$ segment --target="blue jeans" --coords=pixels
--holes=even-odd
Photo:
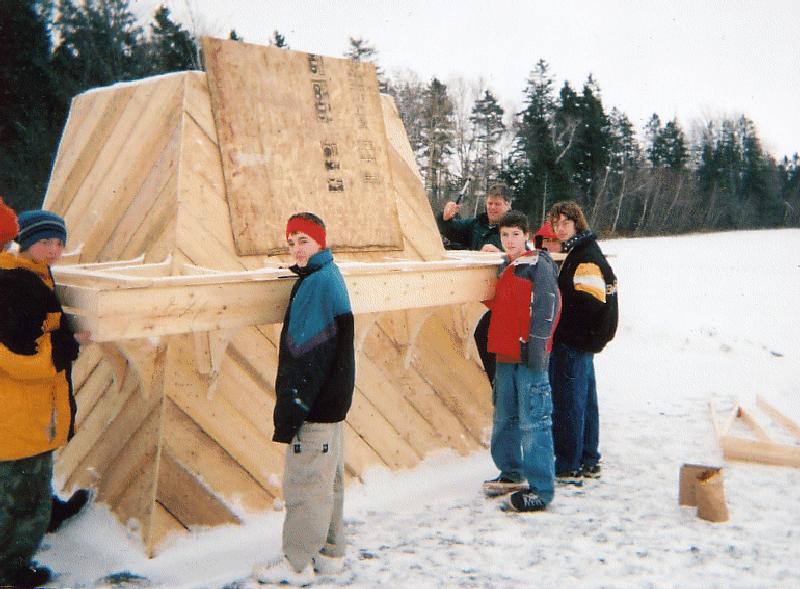
[[[502,476],[514,480],[527,479],[530,488],[535,491],[546,504],[552,501],[554,492],[554,475],[552,425],[552,401],[547,372],[534,372],[524,364],[512,364],[497,362],[494,384],[494,411],[491,444],[491,455]]]
[[[553,437],[556,461],[555,467],[557,473],[579,470],[582,465],[593,466],[599,462],[600,456],[598,451],[599,431],[599,414],[593,358],[594,353],[582,351],[562,343],[554,345],[550,358],[549,372],[553,395]]]

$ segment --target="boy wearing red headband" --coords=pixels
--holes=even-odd
[[[289,269],[299,276],[292,290],[280,339],[278,368],[275,386],[274,441],[287,444],[283,488],[286,510],[282,539],[283,559],[272,566],[261,567],[254,572],[262,583],[304,585],[313,582],[315,572],[325,575],[339,572],[343,565],[345,549],[343,533],[343,423],[351,404],[355,380],[354,321],[345,282],[328,249],[324,222],[311,212],[294,214],[287,223],[286,235],[289,252],[296,263]]]

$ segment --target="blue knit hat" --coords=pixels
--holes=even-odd
[[[64,219],[51,211],[43,210],[30,210],[18,214],[19,232],[15,240],[20,246],[20,251],[25,251],[41,239],[52,238],[60,238],[64,244],[66,244],[67,232]]]

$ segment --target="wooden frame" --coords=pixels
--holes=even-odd
[[[775,442],[757,420],[753,414],[746,410],[737,402],[723,425],[719,424],[713,402],[709,404],[714,429],[719,441],[725,460],[736,460],[783,466],[800,467],[800,446],[796,446]],[[759,395],[756,395],[756,405],[776,423],[800,441],[800,426],[769,403]],[[730,430],[738,419],[745,424],[756,439],[751,439],[730,434]]]
[[[282,322],[294,277],[287,269],[277,268],[237,272],[208,272],[176,276],[158,276],[168,266],[161,263],[109,267],[94,269],[92,263],[76,267],[62,266],[54,269],[60,298],[67,312],[76,317],[79,328],[91,330],[94,341],[103,342],[278,323]],[[493,295],[498,256],[484,260],[462,260],[379,262],[343,262],[339,264],[350,294],[354,314],[360,314],[451,305],[490,299]]]

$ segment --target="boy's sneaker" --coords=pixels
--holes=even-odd
[[[344,557],[333,557],[319,552],[312,560],[313,568],[315,573],[328,576],[331,575],[337,575],[343,572],[344,568]]]
[[[581,475],[585,478],[597,479],[601,477],[601,467],[599,463],[594,465],[582,465],[581,470]]]
[[[583,475],[581,470],[577,470],[575,471],[568,471],[556,473],[555,478],[556,483],[562,485],[568,485],[580,487],[583,485]]]
[[[513,493],[507,498],[506,511],[527,512],[536,512],[546,510],[546,504],[535,491],[527,490],[525,491],[518,491]]]
[[[482,487],[484,491],[487,495],[494,496],[502,495],[527,488],[527,483],[522,481],[515,481],[503,476],[498,476],[496,478],[484,481]]]
[[[301,587],[305,587],[310,585],[314,582],[315,574],[310,562],[301,572],[296,571],[285,556],[278,562],[268,566],[257,567],[254,571],[254,575],[259,582],[265,584],[281,585],[281,584]]]

